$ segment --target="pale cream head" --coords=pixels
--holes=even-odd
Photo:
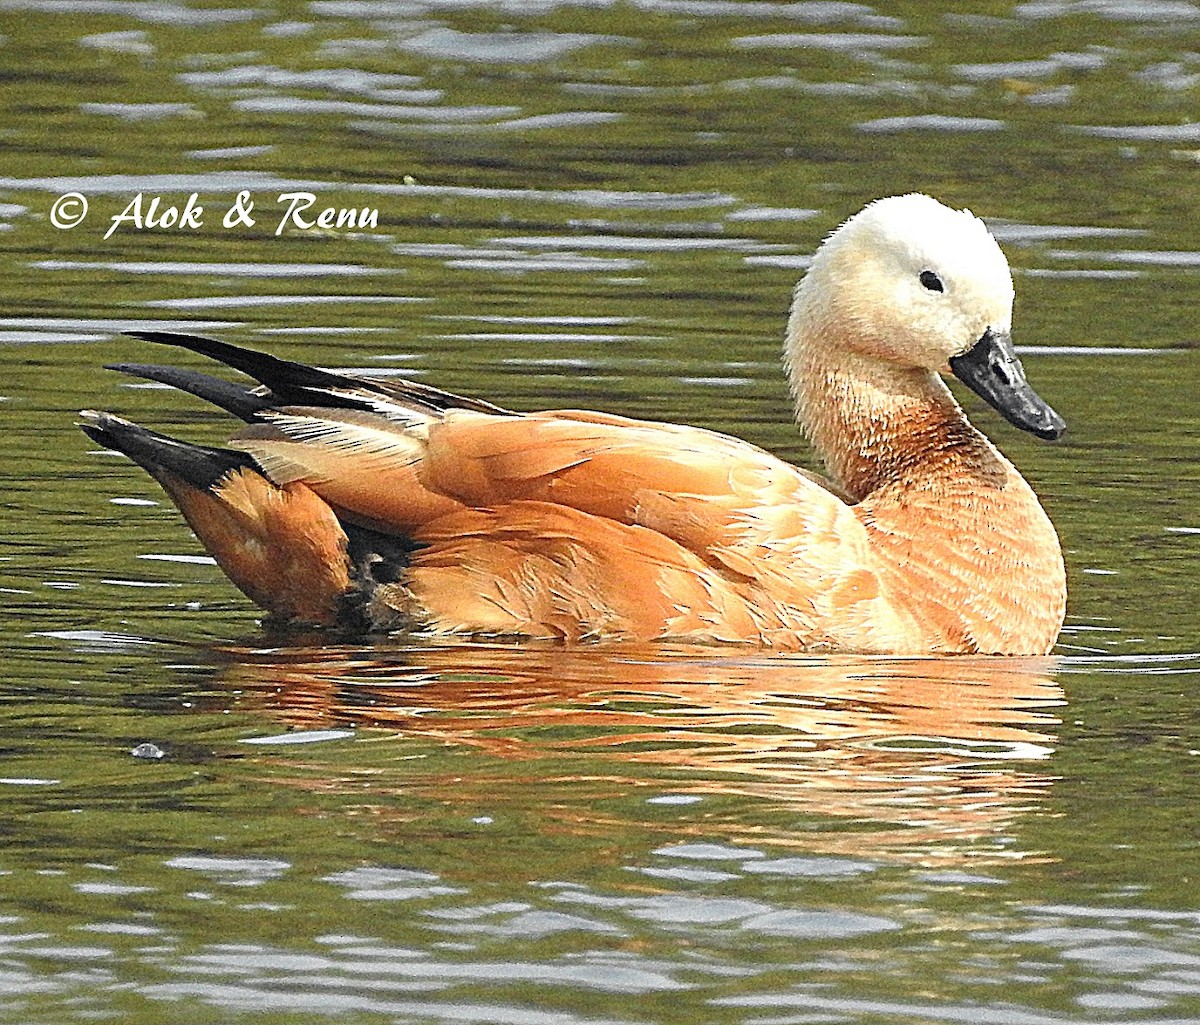
[[[819,249],[810,270],[798,287],[794,314],[808,323],[810,341],[820,337],[860,355],[904,367],[941,370],[950,358],[968,350],[987,332],[1006,336],[1011,330],[1013,287],[1007,260],[982,221],[966,210],[954,210],[925,195],[911,194],[875,200],[833,232]]]

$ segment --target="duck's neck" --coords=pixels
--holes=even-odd
[[[829,336],[827,326],[804,319],[804,310],[794,309],[789,329],[786,355],[797,420],[838,485],[854,500],[861,500],[879,488],[903,480],[917,484],[939,474],[960,473],[966,467],[979,468],[1003,457],[970,424],[940,377],[926,370],[900,368],[859,355]]]

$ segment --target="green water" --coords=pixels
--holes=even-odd
[[[1196,212],[1200,197],[1200,5],[1188,2],[901,4],[672,2],[525,4],[357,0],[102,3],[0,0],[0,481],[3,487],[0,755],[0,1021],[483,1023],[1156,1023],[1200,1021],[1200,709],[1196,566],[1200,552]],[[162,358],[119,331],[148,324],[205,331],[319,364],[404,374],[519,408],[582,405],[728,430],[812,466],[790,416],[777,358],[790,289],[822,236],[870,198],[919,188],[990,220],[1016,273],[1016,337],[1034,385],[1070,422],[1068,438],[1049,446],[1009,428],[969,395],[963,403],[1042,493],[1067,549],[1072,596],[1056,655],[1040,660],[826,660],[695,649],[342,643],[329,637],[271,633],[202,552],[152,481],[75,430],[74,411],[96,405],[195,440],[220,441],[227,421],[195,401],[103,371],[104,363]],[[277,232],[283,193],[301,191],[332,209],[377,210],[375,224]],[[203,205],[196,228],[111,226],[141,192],[144,206]],[[74,191],[89,203],[82,224],[54,227],[55,200]],[[240,191],[254,211],[223,224]]]

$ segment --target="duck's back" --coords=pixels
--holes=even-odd
[[[374,610],[438,633],[501,634],[567,638],[596,637],[742,642],[806,649],[921,650],[923,635],[878,576],[867,530],[841,496],[822,480],[741,440],[702,429],[575,410],[511,416],[452,409],[405,431],[377,423],[368,433],[370,415],[293,409],[242,432],[236,443],[282,482],[304,484],[350,519],[408,537],[414,549],[403,573],[374,592]],[[371,473],[358,473],[368,459]]]

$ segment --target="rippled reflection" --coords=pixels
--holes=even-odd
[[[465,645],[372,649],[289,648],[228,650],[222,679],[296,729],[328,729],[340,726],[391,727],[411,736],[467,745],[519,766],[550,760],[564,785],[601,764],[635,784],[660,785],[665,774],[678,794],[735,795],[766,801],[808,815],[854,820],[857,828],[805,838],[825,850],[871,855],[896,854],[941,860],[989,854],[1010,858],[1032,855],[1006,846],[1012,821],[1045,791],[1052,779],[1038,766],[1054,749],[1055,709],[1064,702],[1051,659],[813,659],[655,647],[562,648]],[[466,779],[461,799],[477,799],[471,788],[488,784]]]

